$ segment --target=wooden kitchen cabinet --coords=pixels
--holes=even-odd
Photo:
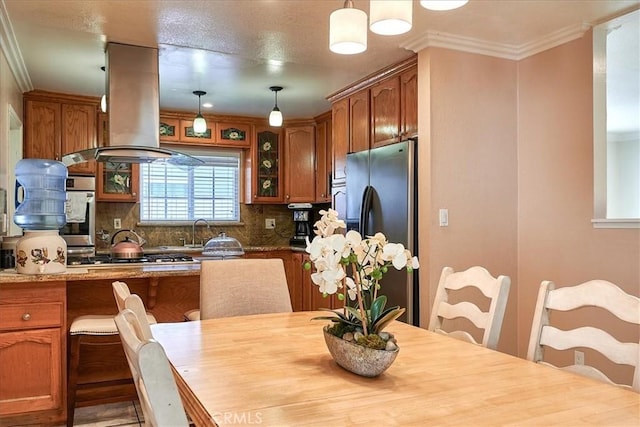
[[[320,292],[318,286],[313,283],[311,279],[311,275],[313,271],[313,266],[310,270],[305,268],[305,263],[310,263],[309,253],[301,252],[292,252],[294,270],[296,274],[296,283],[300,283],[302,290],[302,296],[303,300],[302,307],[302,311],[310,311],[319,310],[323,308],[327,308],[334,309],[342,306],[338,300],[336,295],[329,295],[325,298]]]
[[[119,162],[101,162],[97,164],[96,195],[97,201],[122,202],[131,202],[136,203],[139,199],[139,165],[135,164]]]
[[[284,170],[285,174],[285,196],[284,201],[287,203],[311,203],[315,201],[315,182],[316,178],[315,169],[315,127],[311,125],[288,127],[285,130],[284,152],[285,166]]]
[[[371,148],[373,148],[399,142],[400,132],[400,76],[393,76],[376,84],[371,87]]]
[[[195,145],[224,147],[227,148],[240,148],[245,149],[250,148],[253,140],[253,124],[246,119],[239,117],[237,122],[234,120],[226,120],[222,121],[209,117],[205,116],[207,123],[207,129],[205,133],[199,134],[194,133],[192,125],[194,121],[190,118],[184,118],[177,114],[166,113],[160,116],[159,132],[161,142]]]
[[[247,192],[246,203],[281,203],[284,201],[283,176],[283,169],[281,159],[283,151],[283,141],[281,129],[268,127],[259,126],[255,128],[256,138],[249,155],[251,160],[245,169],[247,173],[247,182],[250,183]]]
[[[25,99],[25,124],[24,157],[60,160],[63,155],[74,152],[96,147],[97,141],[97,105],[74,102],[72,98],[67,101],[26,94]],[[95,173],[95,160],[68,167],[70,174],[79,174],[90,175]]]
[[[331,131],[332,149],[332,186],[339,185],[345,182],[346,178],[346,157],[349,150],[349,137],[350,133],[349,118],[349,99],[345,98],[336,102],[332,106],[332,127]]]
[[[418,136],[418,84],[417,65],[403,72],[400,76],[400,141]]]
[[[320,203],[331,203],[332,160],[332,130],[331,111],[317,118],[316,125],[316,143],[315,160],[316,166],[315,179],[315,202]]]
[[[65,281],[59,282],[40,282],[3,284],[0,288],[0,425],[28,424],[33,425],[63,423],[66,417],[66,407],[64,390],[66,386],[66,326],[65,316],[66,310]]]
[[[346,196],[346,183],[344,182],[340,185],[332,187],[332,208],[338,212],[338,217],[342,219],[346,219],[346,205],[347,201]]]
[[[363,89],[349,97],[349,152],[356,152],[368,150],[370,147],[370,106],[369,89]]]

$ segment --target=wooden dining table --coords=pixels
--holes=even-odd
[[[386,329],[397,337],[400,350],[394,364],[380,376],[373,378],[362,377],[346,371],[334,362],[325,345],[322,328],[326,321],[311,320],[324,312],[294,312],[153,325],[153,335],[163,346],[172,366],[180,394],[187,412],[196,426],[252,425],[275,426],[348,426],[352,425],[405,426],[449,425],[462,426],[531,425],[536,426],[565,425],[640,426],[640,394],[459,340],[395,321]]]

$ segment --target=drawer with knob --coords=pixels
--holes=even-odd
[[[8,330],[27,329],[51,327],[60,327],[63,323],[63,304],[60,302],[52,303],[14,304],[4,305],[0,305],[0,330]]]

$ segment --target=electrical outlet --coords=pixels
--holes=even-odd
[[[275,229],[276,225],[275,223],[275,219],[271,218],[267,218],[269,219],[265,219],[265,228],[268,229]]]
[[[577,351],[574,352],[574,364],[577,365],[584,365],[585,362],[584,357],[584,352],[575,350]]]
[[[114,218],[113,223],[113,225],[114,229],[118,230],[122,228],[121,221],[121,219],[119,218]]]

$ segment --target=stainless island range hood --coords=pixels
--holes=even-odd
[[[63,155],[62,162],[68,166],[88,161],[138,163],[164,162],[177,165],[194,166],[202,164],[200,160],[176,151],[160,148],[159,143],[159,88],[158,49],[114,43],[108,43],[106,51],[107,91],[108,95],[107,100],[109,112],[109,146],[89,149]]]

